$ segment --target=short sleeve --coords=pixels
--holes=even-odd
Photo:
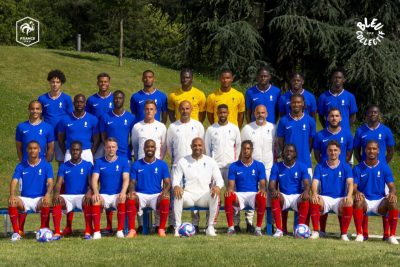
[[[122,172],[125,173],[130,173],[130,165],[129,160],[124,158],[123,167]]]
[[[321,178],[321,173],[320,166],[321,165],[317,164],[314,171],[313,178],[313,179],[320,180]]]
[[[277,137],[281,137],[284,138],[285,134],[285,118],[283,118],[279,121],[277,131]]]
[[[238,111],[239,113],[244,112],[245,112],[245,100],[243,94],[239,92],[239,96],[240,102],[238,106]]]
[[[203,112],[206,111],[206,97],[204,93],[200,91],[199,94],[199,112]]]
[[[389,166],[387,165],[385,165],[385,182],[386,184],[394,182],[394,179],[393,174]]]
[[[137,166],[136,161],[133,165],[132,163],[130,174],[130,179],[133,180],[137,180]]]
[[[174,111],[175,111],[175,104],[174,93],[170,93],[167,100],[167,106],[169,110]]]
[[[356,130],[355,135],[353,141],[353,148],[357,148],[361,147],[361,137],[360,139],[361,133],[361,127],[363,126],[360,127]]]
[[[393,136],[392,131],[388,128],[386,128],[387,132],[386,139],[386,143],[387,147],[390,147],[395,146],[395,140]]]
[[[168,108],[167,99],[167,98],[166,94],[165,94],[160,91],[161,93],[161,98],[162,102],[161,109],[162,112],[166,112]]]
[[[23,168],[21,163],[17,165],[15,169],[12,177],[17,180],[21,178],[22,176],[22,170]]]
[[[47,143],[54,142],[55,140],[54,130],[52,126],[49,123],[47,126],[48,129],[47,134]]]
[[[92,117],[93,125],[92,134],[94,135],[99,133],[99,129],[98,120],[95,116]]]
[[[279,110],[280,114],[285,114],[285,107],[286,103],[284,102],[286,102],[286,98],[284,94],[283,93],[279,99]]]
[[[66,96],[66,103],[67,107],[66,110],[68,114],[71,114],[73,111],[73,104],[71,96],[67,95]]]
[[[271,169],[270,177],[269,179],[270,181],[274,181],[278,180],[279,174],[279,169],[277,165],[278,164],[274,164]]]
[[[310,101],[309,113],[310,112],[316,112],[317,110],[317,108],[316,99],[314,95],[310,93],[309,95]]]
[[[314,138],[314,137],[316,134],[316,124],[315,120],[310,117],[309,116],[310,126],[310,138]]]
[[[353,173],[351,168],[349,164],[345,163],[344,166],[346,179],[349,178],[353,178]]]
[[[320,132],[316,134],[313,141],[313,149],[316,151],[321,151],[321,136]]]
[[[266,180],[266,172],[264,164],[261,162],[259,162],[258,165],[259,176],[258,178],[259,182],[261,180]]]
[[[133,114],[137,115],[136,105],[137,107],[137,105],[135,101],[134,94],[133,94],[130,99],[130,109]]]
[[[60,169],[59,167],[57,175],[59,177],[64,177],[65,169],[65,163],[63,163],[60,165]]]
[[[358,166],[355,166],[353,169],[353,180],[354,184],[358,184],[359,182],[360,171]]]
[[[229,168],[228,175],[228,180],[236,180],[235,171],[235,167],[232,163]]]
[[[100,160],[96,160],[93,168],[93,173],[95,173],[100,174]]]
[[[302,180],[311,180],[311,177],[306,166],[302,164],[301,166]]]
[[[22,142],[23,137],[22,136],[21,125],[19,124],[16,129],[15,136],[15,140],[19,142]]]
[[[346,134],[348,135],[347,138],[347,142],[346,147],[347,151],[352,151],[353,149],[353,137],[350,131]]]
[[[170,174],[168,169],[168,165],[163,162],[162,167],[163,165],[162,171],[162,175],[163,179],[165,179],[170,178]]]
[[[46,162],[46,175],[47,179],[53,179],[54,177],[53,169],[51,165],[52,164],[50,164]]]
[[[324,94],[321,94],[319,98],[318,99],[318,107],[317,105],[318,114],[321,116],[325,116],[324,103]]]

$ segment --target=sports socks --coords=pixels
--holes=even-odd
[[[383,236],[384,238],[388,238],[389,236],[389,230],[390,226],[389,219],[387,216],[382,216],[383,230]]]
[[[274,218],[277,229],[282,230],[282,213],[280,203],[280,199],[278,198],[273,198],[271,199],[271,203],[273,218]],[[286,212],[286,216],[285,226],[287,222],[287,211],[284,212]]]
[[[398,219],[398,213],[399,215],[398,209],[393,209],[395,210],[389,210],[388,215],[388,219],[390,227],[390,236],[394,236],[396,235],[396,231]]]
[[[320,206],[319,204],[315,204],[311,203],[310,209],[311,219],[314,231],[318,231],[320,230],[319,226],[320,220]]]
[[[351,206],[349,207],[343,207],[343,212],[341,220],[341,234],[347,234],[349,226],[350,225],[353,212],[353,207]]]
[[[320,229],[322,232],[326,232],[326,226],[328,217],[328,213],[321,215],[320,216]]]
[[[18,217],[18,211],[17,207],[9,207],[8,209],[10,220],[11,221],[14,233],[19,233],[20,228],[19,230]]]
[[[83,204],[82,206],[84,215],[85,223],[85,233],[90,234],[93,232],[92,219],[91,206],[86,204]]]
[[[307,219],[309,212],[309,201],[300,201],[298,204],[298,223],[301,224],[306,224]]]
[[[22,213],[18,215],[19,226],[19,230],[23,232],[24,230],[25,221],[27,216],[27,213]]]
[[[359,235],[363,234],[363,228],[364,212],[362,208],[354,208],[353,211],[354,222],[356,229],[357,235]]]
[[[114,212],[111,210],[106,210],[106,213],[107,225],[106,229],[112,229],[112,224],[113,216]]]
[[[232,227],[233,226],[233,222],[234,212],[233,203],[236,198],[236,195],[233,193],[232,193],[227,197],[225,197],[225,210],[227,221],[228,227]]]
[[[169,212],[170,200],[168,199],[161,199],[159,207],[160,217],[160,222],[159,229],[165,229],[165,227],[168,217]]]
[[[135,229],[136,217],[137,213],[136,200],[134,199],[127,199],[126,202],[126,210],[128,218],[128,224],[129,230],[133,230]]]
[[[125,203],[118,203],[117,210],[117,216],[118,226],[117,231],[122,231],[124,229],[125,221],[126,208]]]
[[[256,226],[261,228],[262,224],[266,209],[266,197],[261,195],[260,193],[257,193],[255,199],[256,204],[257,208],[256,207],[257,213],[257,221]]]
[[[100,230],[101,212],[101,206],[99,205],[92,205],[91,210],[92,208],[92,213],[94,228],[94,232],[99,232]]]
[[[61,233],[60,224],[61,226],[62,212],[62,205],[56,205],[54,206],[53,207],[52,213],[53,215],[53,219],[55,234],[56,234],[60,235]]]

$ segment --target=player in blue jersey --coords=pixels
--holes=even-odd
[[[34,100],[29,103],[28,109],[29,111],[29,119],[26,121],[19,124],[16,129],[16,137],[15,135],[17,154],[20,162],[27,160],[27,153],[26,148],[28,143],[33,140],[37,141],[40,145],[41,151],[39,156],[46,159],[47,161],[51,161],[53,157],[54,149],[54,130],[52,126],[42,120],[42,106],[40,102],[36,100]]]
[[[53,203],[53,220],[55,229],[54,240],[59,240],[61,236],[60,226],[62,217],[62,209],[68,213],[74,210],[75,208],[82,209],[84,213],[86,227],[85,232],[85,239],[90,239],[92,228],[91,208],[90,203],[92,193],[89,186],[89,182],[92,172],[93,166],[90,162],[86,161],[81,158],[82,149],[82,145],[78,140],[71,143],[71,159],[61,165],[58,171],[57,180],[54,190]],[[71,226],[67,226],[62,233],[65,236],[73,232]],[[65,192],[61,193],[61,189],[64,182],[65,184]]]
[[[167,121],[167,96],[162,92],[154,87],[154,80],[155,82],[154,72],[151,70],[147,70],[143,72],[142,80],[144,88],[137,92],[132,95],[130,101],[130,107],[131,111],[136,117],[136,122],[142,121],[145,116],[144,111],[144,107],[146,100],[155,100],[157,107],[157,112],[155,118],[159,121],[165,124]]]
[[[266,208],[266,198],[267,194],[266,189],[266,171],[263,163],[253,159],[252,155],[253,151],[253,143],[249,140],[244,140],[241,144],[241,155],[240,160],[232,163],[229,168],[227,190],[225,194],[225,209],[228,225],[228,235],[236,234],[233,223],[234,211],[238,212],[247,206],[249,206],[257,211],[257,221],[254,233],[257,237],[262,235],[261,228]]]
[[[74,111],[70,114],[62,118],[58,126],[58,141],[62,151],[65,155],[64,162],[65,162],[71,159],[70,146],[73,141],[80,141],[82,144],[82,159],[93,163],[93,154],[97,149],[99,143],[98,120],[95,116],[85,111],[86,97],[82,94],[77,94],[74,98]]]
[[[388,223],[390,227],[390,233],[387,238],[383,237],[391,244],[399,244],[396,238],[396,231],[398,219],[398,213],[396,189],[392,172],[390,168],[385,161],[380,161],[378,155],[380,152],[379,143],[373,139],[367,142],[365,150],[366,159],[358,164],[353,170],[355,181],[354,193],[355,197],[354,206],[354,221],[357,233],[356,241],[361,242],[364,240],[363,233],[363,221],[364,213],[370,212],[388,217]],[[385,184],[389,190],[388,195],[385,191]]]
[[[348,163],[343,162],[339,159],[340,151],[340,143],[335,140],[330,140],[327,148],[328,160],[320,163],[316,165],[313,177],[312,186],[312,193],[310,211],[313,228],[313,232],[310,238],[315,239],[320,238],[319,227],[321,214],[325,214],[331,211],[335,212],[338,216],[340,225],[341,235],[341,239],[344,241],[349,241],[347,233],[351,220],[353,211],[353,176],[351,167]]]
[[[102,206],[106,209],[112,208],[117,209],[117,218],[118,222],[117,235],[118,238],[124,238],[124,234],[123,232],[125,220],[126,209],[125,205],[126,195],[129,184],[129,179],[130,167],[128,159],[123,157],[117,156],[118,145],[116,139],[111,137],[106,140],[105,147],[105,157],[96,160],[93,171],[91,184],[93,192],[92,199],[92,214],[94,226],[94,230],[93,239],[101,239],[100,229],[101,213]],[[99,182],[100,184],[100,191],[99,188]]]
[[[73,105],[72,100],[70,96],[61,91],[62,85],[66,83],[66,78],[63,72],[59,70],[53,70],[48,73],[47,79],[50,85],[50,91],[38,97],[38,101],[42,104],[43,112],[42,114],[45,122],[49,124],[53,127],[55,139],[57,138],[57,126],[60,120],[66,115],[72,113],[73,109]],[[54,147],[54,151],[55,157],[58,162],[63,162],[65,154],[63,153],[57,140],[55,141]]]
[[[318,112],[321,125],[326,125],[326,121],[329,110],[333,108],[338,108],[340,111],[342,116],[342,120],[341,124],[342,128],[348,129],[350,130],[354,123],[356,119],[356,114],[358,110],[355,97],[353,94],[343,88],[344,83],[346,82],[344,71],[343,69],[335,69],[332,73],[331,77],[332,81],[332,87],[327,91],[321,94],[318,99]]]
[[[277,133],[277,139],[280,151],[283,151],[284,143],[290,143],[296,145],[297,154],[299,161],[303,163],[307,168],[311,176],[312,170],[311,157],[310,155],[312,147],[314,137],[316,129],[316,124],[314,119],[308,115],[304,113],[304,96],[297,94],[292,95],[290,100],[291,104],[291,109],[288,115],[286,115],[280,119],[278,126]]]
[[[170,176],[167,163],[156,158],[156,143],[151,139],[147,139],[144,144],[144,149],[145,157],[134,162],[131,168],[131,180],[129,188],[129,192],[127,202],[127,210],[129,225],[129,232],[127,236],[128,238],[132,238],[136,236],[135,225],[137,210],[142,210],[143,208],[150,207],[154,210],[158,210],[160,214],[160,223],[158,231],[158,235],[161,237],[166,237],[165,226],[168,218],[170,203],[170,191],[171,187]]]
[[[279,88],[270,83],[271,77],[270,71],[265,67],[260,67],[257,72],[257,85],[252,87],[247,90],[245,95],[246,115],[246,119],[248,123],[255,121],[254,112],[255,108],[259,105],[264,105],[267,109],[268,114],[267,121],[274,124],[278,121],[279,115],[279,111],[278,107],[281,92]]]
[[[88,97],[86,104],[86,111],[99,118],[113,109],[113,94],[109,90],[111,77],[106,73],[100,73],[97,77],[98,92]]]
[[[283,162],[275,163],[272,168],[268,187],[270,192],[272,213],[277,227],[274,237],[280,237],[287,233],[287,225],[288,209],[290,208],[298,212],[299,216],[298,221],[299,224],[305,224],[309,210],[309,204],[310,194],[309,196],[311,178],[305,165],[297,161],[297,153],[295,145],[291,144],[285,144],[283,152]]]
[[[26,216],[19,216],[18,211],[24,212],[31,211],[40,211],[41,217],[41,228],[49,227],[49,218],[51,199],[53,184],[53,170],[51,164],[40,157],[40,144],[35,141],[29,142],[27,147],[28,159],[18,164],[15,169],[10,185],[10,194],[8,202],[9,206],[8,210],[14,233],[13,234],[11,240],[16,241],[20,239],[23,234],[23,229]],[[20,196],[16,196],[16,190],[18,183],[19,185]]]
[[[290,84],[291,82],[291,89],[286,93],[281,95],[279,102],[279,111],[281,117],[288,115],[291,109],[291,95],[298,94],[303,95],[304,99],[304,113],[310,116],[315,120],[316,118],[317,105],[315,96],[309,91],[303,88],[304,80],[304,75],[301,73],[295,73],[291,75]]]

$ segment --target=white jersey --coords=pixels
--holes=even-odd
[[[179,160],[184,157],[192,153],[191,147],[191,143],[194,138],[198,137],[203,138],[204,136],[204,127],[200,122],[190,118],[190,121],[186,123],[182,123],[180,120],[176,121],[169,126],[167,133],[167,148],[172,160],[172,164],[176,165]]]
[[[172,183],[173,187],[183,185],[185,191],[192,193],[199,194],[210,192],[210,188],[215,185],[221,188],[225,185],[220,171],[216,161],[207,155],[203,155],[199,160],[195,160],[191,154],[180,159],[177,164],[176,168],[174,168],[172,177],[173,177]]]
[[[238,160],[241,148],[241,140],[240,131],[238,127],[232,123],[228,122],[226,125],[222,125],[215,123],[208,128],[205,135],[205,146],[206,154],[214,159],[218,163],[219,168],[223,168],[227,167],[231,163]]]
[[[167,131],[166,126],[162,123],[156,120],[151,123],[146,123],[142,120],[134,125],[131,132],[132,144],[133,151],[135,156],[135,160],[141,159],[145,156],[144,151],[144,144],[146,140],[151,139],[155,141],[156,145],[156,152],[155,156],[159,159],[163,159],[165,155],[166,151],[166,135]]]
[[[253,142],[253,146],[254,148],[252,156],[256,160],[263,162],[267,170],[272,168],[274,156],[273,155],[276,130],[275,125],[269,122],[262,126],[258,126],[255,121],[244,126],[241,132],[242,141],[249,140]]]

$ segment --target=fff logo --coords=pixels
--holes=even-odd
[[[40,40],[39,31],[40,33],[40,25],[39,21],[30,17],[26,17],[16,22],[16,42],[17,42],[25,46],[30,46],[39,42]]]

